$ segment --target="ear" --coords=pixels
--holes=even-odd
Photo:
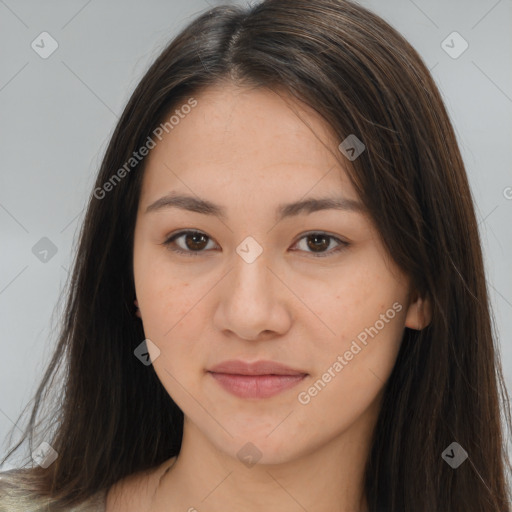
[[[411,302],[408,309],[405,321],[405,326],[411,329],[417,330],[421,330],[428,326],[432,319],[432,305],[429,297],[420,297],[418,293],[414,292]]]
[[[141,318],[141,314],[139,308],[138,301],[136,300],[134,300],[134,303],[136,307],[135,315],[140,318]]]

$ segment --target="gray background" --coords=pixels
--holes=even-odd
[[[165,1],[75,0],[58,1],[0,0],[0,43],[2,59],[0,69],[0,226],[1,230],[0,279],[1,342],[0,375],[0,456],[6,452],[5,438],[21,410],[34,393],[55,342],[50,323],[68,276],[73,249],[86,202],[110,135],[126,101],[149,65],[173,36],[196,15],[221,2],[198,0]],[[512,242],[511,238],[512,202],[511,145],[512,105],[512,0],[360,0],[361,4],[374,10],[400,31],[417,49],[432,72],[448,108],[465,161],[477,208],[488,276],[508,389],[512,392]],[[453,58],[441,47],[444,40],[456,30],[470,45],[458,58]],[[44,60],[30,45],[35,40],[41,46],[39,35],[46,30],[58,43],[57,51]],[[37,257],[31,249],[46,236],[57,248],[57,254]],[[460,41],[447,39],[455,52],[461,48]]]

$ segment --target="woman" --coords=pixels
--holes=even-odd
[[[470,189],[454,133],[436,86],[418,54],[392,27],[363,7],[341,0],[268,0],[251,8],[218,7],[194,21],[164,50],[136,88],[112,136],[92,194],[80,238],[60,341],[38,392],[28,431],[36,468],[3,473],[0,511],[49,509],[124,511],[230,510],[401,511],[510,511],[505,480],[507,463],[500,417],[500,399],[509,422],[507,398],[493,339],[481,248]],[[62,359],[67,363],[63,400],[52,413],[59,422],[53,436],[49,419],[42,433],[34,427],[40,401]]]

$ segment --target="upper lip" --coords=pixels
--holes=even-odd
[[[223,373],[241,375],[303,375],[308,373],[305,371],[294,369],[278,362],[263,360],[250,363],[240,360],[227,360],[216,365],[209,369],[208,372],[219,373]]]

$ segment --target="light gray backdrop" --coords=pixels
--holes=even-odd
[[[6,452],[5,437],[21,410],[34,393],[55,340],[50,331],[51,316],[67,278],[72,252],[88,195],[112,130],[131,92],[151,62],[175,34],[197,14],[221,2],[201,0],[50,0],[43,3],[35,0],[0,0],[0,148],[0,224],[1,232],[0,275],[1,346],[0,369],[0,456]],[[397,28],[423,56],[441,91],[455,127],[476,202],[493,305],[500,336],[502,356],[508,388],[512,391],[512,243],[511,236],[512,214],[511,130],[512,120],[512,0],[361,0],[360,4],[369,7]]]

